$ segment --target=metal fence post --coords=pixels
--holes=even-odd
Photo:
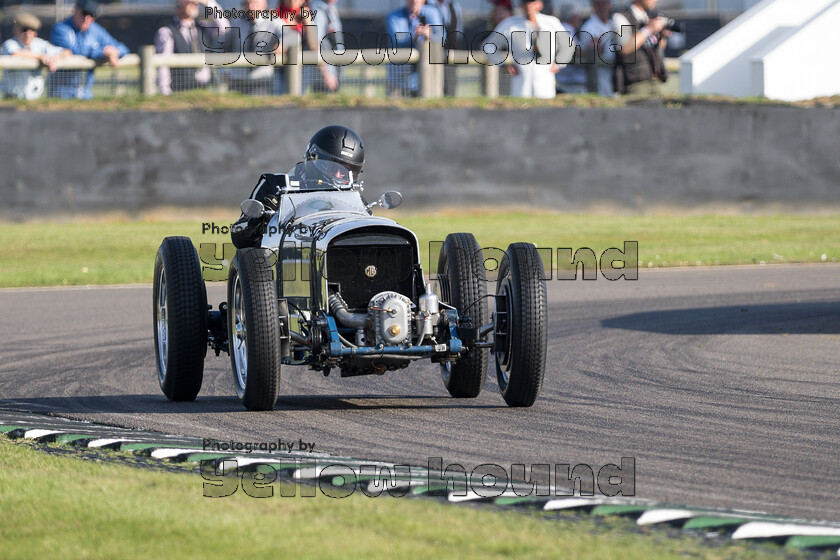
[[[419,86],[419,93],[421,98],[430,98],[434,96],[435,82],[434,69],[430,63],[430,41],[426,41],[421,44],[419,49],[420,55],[417,67]]]
[[[368,98],[373,98],[376,94],[376,89],[373,82],[376,76],[375,67],[371,65],[365,64],[362,68],[362,76],[364,80],[363,95]]]
[[[284,67],[287,89],[287,93],[291,95],[299,96],[303,94],[303,77],[302,54],[302,48],[298,45],[288,48],[288,64]]]
[[[450,52],[441,49],[443,53],[442,55],[445,60],[445,64],[438,64],[434,65],[435,69],[435,84],[434,97],[439,98],[444,96],[444,88],[445,70],[447,65],[451,63],[450,56]]]
[[[482,93],[487,98],[499,98],[499,66],[485,63],[486,64],[482,64],[482,75],[483,79],[482,84]]]
[[[154,64],[155,48],[153,45],[145,45],[140,47],[140,60],[141,92],[143,96],[152,96],[157,94],[156,77],[156,69]]]
[[[433,38],[428,41],[429,47],[429,64],[432,66],[430,71],[432,79],[431,97],[439,98],[443,96],[443,84],[444,74],[443,70],[449,62],[449,51],[444,48],[442,39],[435,39],[433,34]],[[432,61],[435,61],[433,65]]]

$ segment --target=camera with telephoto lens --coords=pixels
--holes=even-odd
[[[673,33],[685,33],[685,22],[675,20],[666,16],[659,15],[656,17],[663,17],[666,21],[663,30],[669,31]]]

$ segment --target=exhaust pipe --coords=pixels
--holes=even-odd
[[[331,291],[328,299],[330,309],[334,316],[343,326],[358,329],[362,329],[366,327],[368,318],[367,314],[356,313],[352,313],[347,310],[346,305],[340,295]]]

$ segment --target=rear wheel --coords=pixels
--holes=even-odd
[[[508,405],[514,407],[525,407],[533,405],[543,382],[547,347],[547,316],[546,305],[547,297],[541,257],[533,245],[526,243],[515,243],[510,245],[500,265],[496,293],[496,305],[494,331],[494,350],[498,383],[502,396]]]
[[[281,335],[277,297],[270,259],[270,251],[260,248],[247,248],[238,250],[230,266],[228,282],[228,340],[235,387],[239,398],[247,410],[272,410],[278,397],[281,365],[280,345]]]
[[[468,315],[474,326],[479,327],[487,322],[489,315],[486,297],[486,273],[481,248],[471,233],[454,233],[447,236],[440,252],[438,267],[439,283],[442,301],[455,307],[460,315]],[[473,398],[478,396],[485,382],[488,359],[488,352],[484,349],[472,349],[467,355],[454,362],[441,363],[441,372],[444,384],[451,396],[458,398]]]
[[[168,237],[163,240],[155,258],[153,294],[154,332],[157,370],[161,389],[168,399],[174,401],[193,401],[199,393],[203,379],[203,369],[207,346],[207,299],[205,285],[201,275],[201,267],[197,251],[188,237]]]

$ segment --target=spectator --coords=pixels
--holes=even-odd
[[[327,16],[326,10],[330,8],[314,7],[307,6],[306,0],[281,0],[278,6],[278,11],[285,16],[283,23],[285,29],[284,33],[291,34],[287,41],[292,45],[292,38],[296,44],[301,45],[304,50],[320,53],[320,31],[318,23],[314,17],[309,21],[304,21],[303,12],[304,7],[311,15],[313,8],[317,13],[317,19],[321,20]],[[338,87],[337,72],[329,72],[339,68],[329,66],[322,59],[316,66],[306,65],[302,66],[303,92],[309,90],[322,93],[336,91]],[[332,16],[338,17],[337,9],[332,5]],[[328,25],[324,25],[324,37],[327,33]],[[336,0],[331,0],[329,4],[334,4]],[[334,34],[331,38],[335,38]]]
[[[304,28],[307,22],[304,22],[302,10],[305,6],[305,0],[280,0],[277,6],[277,10],[281,18],[281,25],[287,28],[293,28],[294,34],[298,39],[303,36]]]
[[[558,93],[572,94],[587,93],[587,67],[579,63],[573,63],[558,71],[556,76]],[[560,6],[560,19],[563,26],[573,39],[575,46],[580,48],[580,54],[586,45],[581,43],[580,37],[577,33],[579,29],[582,19],[581,9],[576,5],[566,3]],[[584,58],[577,62],[584,62]]]
[[[56,71],[57,61],[71,54],[69,50],[58,47],[38,37],[37,33],[41,26],[41,22],[36,16],[26,13],[21,13],[14,20],[13,31],[14,37],[4,42],[0,51],[0,55],[14,55],[38,60],[52,72]],[[42,96],[45,85],[41,67],[30,70],[4,70],[1,88],[5,97],[24,99],[35,99]]]
[[[667,19],[662,17],[650,18],[647,12],[653,12],[658,0],[634,0],[628,9],[615,14],[612,19],[613,25],[621,34],[621,50],[616,53],[616,64],[614,74],[614,86],[618,93],[647,97],[658,97],[662,94],[661,83],[667,80],[663,62],[663,53],[670,31],[664,29]],[[622,33],[624,26],[633,26],[633,33]]]
[[[465,49],[464,23],[462,8],[457,0],[429,0],[429,4],[439,10],[442,18],[446,37],[444,42],[445,52],[448,56],[449,50],[460,50]],[[457,82],[457,67],[453,64],[447,64],[444,69],[444,95],[448,97],[455,97]]]
[[[99,4],[94,0],[77,0],[71,17],[54,25],[51,35],[51,42],[57,46],[69,49],[75,55],[79,55],[95,60],[105,59],[114,67],[119,66],[119,59],[129,53],[128,48],[114,38],[101,26],[94,21],[99,12]],[[50,85],[50,95],[62,98],[70,98],[91,99],[94,80],[94,69],[86,71],[73,71],[61,70],[51,74]]]
[[[593,14],[582,26],[581,31],[588,33],[592,37],[596,51],[594,59],[595,63],[594,69],[596,74],[593,89],[601,96],[610,97],[614,95],[612,78],[615,55],[613,48],[615,35],[611,32],[616,31],[613,26],[611,15],[611,5],[610,0],[591,0]],[[588,40],[589,36],[583,35]]]
[[[540,13],[543,7],[542,0],[520,0],[522,15],[512,16],[500,23],[494,30],[507,38],[512,52],[521,58],[529,52],[534,52],[534,59],[527,63],[522,64],[515,61],[505,69],[513,76],[511,82],[511,96],[519,97],[555,98],[556,93],[556,82],[555,75],[560,68],[555,60],[558,47],[555,34],[566,30],[556,17]],[[548,32],[549,46],[548,52],[540,52],[537,33],[541,31]],[[512,32],[523,32],[515,35]]]
[[[314,50],[320,52],[325,39],[332,50],[337,51],[339,46],[344,44],[342,23],[336,5],[338,0],[312,0],[310,10],[315,12],[314,23],[317,29],[317,39]],[[317,68],[305,67],[311,76],[310,80],[312,90],[316,92],[334,92],[339,89],[342,72],[342,67],[330,65],[321,60]]]
[[[443,25],[443,21],[439,11],[433,6],[424,5],[424,0],[406,0],[406,7],[394,10],[387,15],[386,20],[387,33],[396,48],[404,49],[413,48],[419,48],[427,41],[441,41],[443,37],[439,35]],[[389,64],[388,69],[388,95],[416,97],[419,93],[419,82],[416,65],[411,64],[397,65]]]
[[[510,0],[490,0],[492,6],[489,18],[490,28],[494,29],[504,20],[513,15],[513,8]]]
[[[302,9],[306,5],[306,0],[280,0],[277,7],[282,19],[280,20],[283,27],[283,39],[285,46],[281,41],[282,50],[285,54],[291,46],[308,47],[309,51],[314,49],[316,32],[311,32],[311,22],[304,22]],[[285,86],[285,71],[279,70],[275,75],[278,86],[276,93],[281,94],[288,92]],[[307,80],[312,81],[311,67],[303,66],[301,71],[304,82],[303,86],[304,92],[307,86]],[[299,64],[300,60],[294,60],[291,64]]]
[[[221,31],[229,26],[228,20],[222,16],[221,8],[215,0],[176,0],[176,13],[173,21],[158,30],[154,39],[155,51],[160,54],[170,54],[201,53],[206,51],[205,43],[214,43]],[[210,85],[212,75],[210,66],[204,65],[200,69],[180,68],[171,70],[167,67],[158,67],[158,88],[161,94],[168,95],[174,91],[183,91]],[[196,21],[205,6],[212,9],[211,21]],[[208,40],[203,40],[206,34]],[[216,38],[211,40],[211,35]]]
[[[285,93],[285,83],[281,69],[277,69],[269,64],[265,55],[275,54],[282,57],[282,52],[299,39],[299,34],[292,30],[283,31],[283,25],[295,25],[294,23],[278,18],[263,17],[268,8],[267,0],[243,0],[242,9],[251,13],[244,18],[232,19],[223,40],[225,52],[244,53],[257,53],[262,56],[255,59],[254,54],[246,54],[247,59],[261,65],[225,69],[223,76],[229,88],[235,91],[254,95],[281,94]]]

